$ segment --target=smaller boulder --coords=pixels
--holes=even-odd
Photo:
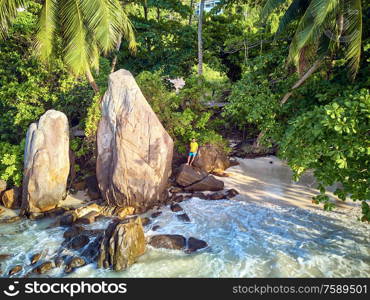
[[[191,222],[190,218],[189,217],[186,213],[182,213],[184,214],[177,215],[177,217],[180,221],[187,222]]]
[[[86,263],[86,262],[83,258],[79,257],[72,257],[67,264],[65,269],[66,273],[69,273],[77,268],[84,266]]]
[[[226,198],[229,199],[233,198],[234,197],[240,193],[238,191],[234,189],[231,189],[227,191],[226,194]]]
[[[202,180],[191,185],[186,187],[185,190],[190,191],[218,191],[223,190],[224,186],[224,182],[217,179],[214,176],[210,175],[208,176]]]
[[[176,182],[180,185],[184,187],[188,186],[194,183],[198,182],[202,180],[208,176],[208,173],[204,171],[196,169],[186,164],[182,164],[184,165],[181,165],[176,178]]]
[[[213,171],[221,172],[230,167],[230,162],[224,150],[220,147],[214,145],[210,145],[201,146],[198,151],[198,154],[195,159],[193,165],[198,168],[207,172],[215,172]]]
[[[24,269],[23,268],[21,265],[17,265],[13,267],[12,267],[9,272],[8,275],[11,276],[20,272]]]
[[[183,208],[178,204],[172,204],[170,207],[171,211],[176,212],[183,211]]]
[[[82,248],[89,243],[89,237],[86,235],[82,234],[77,236],[72,239],[69,245],[69,247],[75,250],[81,249]]]
[[[156,211],[158,212],[155,212],[151,214],[151,218],[156,218],[162,214],[162,212],[160,211]]]
[[[160,227],[159,225],[155,225],[152,227],[152,231],[156,231],[161,228]]]
[[[183,192],[183,189],[179,187],[171,187],[169,190],[169,192],[173,193],[171,194],[179,193]]]
[[[177,250],[182,250],[184,249],[186,245],[186,240],[184,236],[178,235],[162,234],[164,235],[155,235],[150,238],[149,244],[155,248],[161,248]]]
[[[192,253],[198,250],[208,247],[208,245],[205,241],[201,240],[191,237],[188,240],[188,248],[186,252],[188,253]]]
[[[32,270],[33,273],[41,274],[45,274],[46,273],[52,269],[54,268],[54,263],[50,261],[48,261],[41,264],[41,265],[37,267]]]
[[[3,192],[2,198],[2,202],[5,207],[11,209],[16,209],[20,208],[21,204],[21,189],[17,187],[15,187],[4,192]]]
[[[193,197],[205,200],[208,199],[208,195],[203,194],[205,193],[198,192],[196,192],[192,194],[191,197]]]
[[[78,224],[91,224],[95,222],[97,216],[99,216],[99,213],[95,211],[92,211],[88,213],[77,219],[75,223]]]
[[[213,193],[209,195],[209,200],[217,200],[226,199],[226,197],[227,197],[225,193],[221,192],[215,192],[217,193]]]
[[[142,221],[142,226],[146,226],[150,224],[151,222],[149,218],[147,217],[145,217],[141,219]]]
[[[31,260],[31,265],[33,265],[37,263],[40,259],[42,255],[42,253],[37,253],[33,255],[32,256],[30,260]]]
[[[83,227],[75,225],[69,228],[64,232],[63,237],[66,239],[70,239],[75,237],[81,233],[84,230]]]
[[[99,188],[96,176],[94,175],[86,178],[85,179],[87,189],[87,193],[91,200],[96,200],[101,198],[101,194]]]

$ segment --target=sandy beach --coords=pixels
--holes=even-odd
[[[225,183],[225,189],[233,188],[239,191],[240,195],[236,196],[238,200],[242,200],[256,202],[267,202],[285,207],[296,207],[322,210],[322,207],[312,203],[312,197],[319,193],[315,179],[312,172],[306,172],[297,183],[292,180],[292,172],[289,167],[285,162],[274,156],[269,156],[252,159],[243,159],[237,158],[239,165],[228,168],[225,172],[231,176],[222,178]],[[333,195],[334,187],[328,187],[328,195],[338,208],[351,209],[359,205],[349,200],[343,202]]]

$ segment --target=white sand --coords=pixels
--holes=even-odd
[[[289,206],[314,209],[322,209],[322,207],[312,203],[312,197],[320,193],[316,188],[316,182],[311,172],[304,174],[299,182],[294,182],[292,178],[292,172],[287,164],[274,156],[251,159],[243,159],[237,158],[240,165],[229,168],[225,172],[231,176],[219,178],[225,182],[225,189],[233,188],[239,191],[238,200],[242,200],[256,202],[262,201],[286,207]],[[335,203],[337,207],[344,208],[352,208],[358,205],[349,199],[345,202],[340,200],[330,192],[328,192],[330,199]],[[327,188],[333,192],[334,187]]]

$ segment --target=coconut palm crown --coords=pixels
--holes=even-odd
[[[65,62],[73,74],[77,76],[85,74],[91,81],[91,69],[98,69],[99,58],[101,54],[105,54],[114,49],[122,36],[129,42],[130,49],[135,49],[136,44],[131,23],[128,18],[119,0],[45,0],[41,1],[42,7],[39,15],[37,31],[35,38],[35,47],[36,53],[43,62],[48,63],[56,52],[57,39],[62,45],[62,55]],[[0,0],[0,38],[5,38],[11,24],[18,12],[23,8],[27,8],[27,0]]]
[[[341,49],[344,53],[344,57],[347,63],[351,77],[354,78],[359,68],[361,53],[362,25],[362,7],[361,0],[267,0],[262,12],[262,18],[266,18],[277,8],[285,7],[285,12],[281,19],[277,33],[284,31],[291,22],[297,22],[297,26],[292,40],[290,46],[288,61],[294,63],[300,73],[306,70],[312,61]]]

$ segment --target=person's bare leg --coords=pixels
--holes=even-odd
[[[194,161],[195,157],[195,156],[193,156],[190,163],[190,165],[191,167]]]
[[[190,155],[188,155],[187,164],[188,166],[190,162],[190,157],[191,159]]]

